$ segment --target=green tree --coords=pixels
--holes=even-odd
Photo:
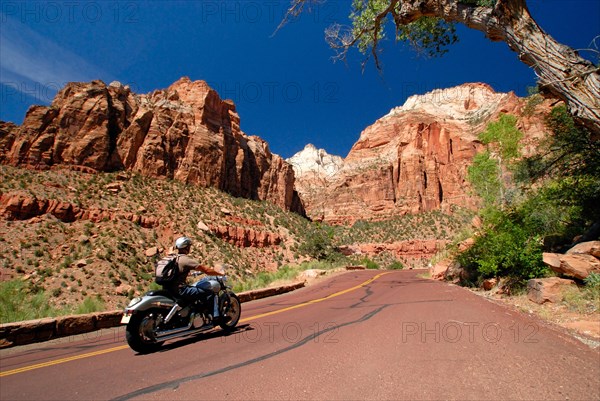
[[[499,117],[498,121],[489,123],[487,129],[479,135],[480,140],[487,145],[493,145],[500,160],[510,161],[520,155],[519,146],[519,142],[523,137],[523,133],[516,128],[517,119],[514,115],[502,114]]]
[[[468,169],[468,179],[477,194],[483,201],[485,206],[494,204],[501,197],[501,182],[499,178],[500,174],[500,170],[496,161],[492,159],[489,152],[485,151],[477,154],[474,158],[472,164]]]
[[[468,179],[473,186],[476,192],[483,200],[486,207],[497,205],[503,206],[506,202],[504,179],[515,158],[520,157],[519,142],[524,135],[516,127],[517,118],[511,115],[501,114],[497,121],[489,123],[486,129],[478,136],[482,143],[486,145],[486,151],[477,154],[468,170]]]
[[[527,159],[520,165],[527,171],[527,177],[536,180],[557,177],[600,177],[600,141],[590,132],[577,126],[565,105],[554,107],[546,118],[546,126],[550,129],[551,135],[541,144],[539,153]]]
[[[576,234],[588,231],[590,239],[596,239],[599,233],[594,227],[600,227],[600,159],[600,142],[588,131],[577,126],[565,107],[559,106],[553,109],[546,119],[546,125],[551,129],[551,134],[539,147],[539,151],[536,155],[526,158],[518,164],[516,176],[522,183],[539,188],[535,193],[535,198],[544,198],[546,205],[541,209],[546,216],[550,210],[561,210],[551,217],[554,233],[568,241]],[[540,210],[531,210],[535,214],[540,214]]]
[[[517,164],[515,171],[526,191],[526,196],[511,204],[502,204],[494,200],[493,191],[489,195],[480,188],[493,180],[494,171],[490,162],[489,150],[477,156],[487,163],[476,161],[469,171],[469,177],[477,191],[486,201],[487,210],[484,216],[484,229],[476,239],[473,247],[459,256],[459,262],[470,271],[475,279],[499,275],[510,275],[520,280],[544,275],[548,272],[541,261],[542,250],[563,250],[572,243],[573,238],[582,234],[584,239],[597,239],[599,232],[594,229],[600,226],[600,144],[592,138],[590,132],[577,127],[564,106],[559,106],[551,111],[545,123],[552,133],[538,148],[538,154],[523,160]],[[510,158],[518,154],[518,149],[511,141],[519,136],[509,129],[488,129],[480,138],[483,142],[496,147],[496,152]],[[510,140],[503,145],[505,133]]]
[[[461,23],[470,28],[482,31],[491,41],[505,41],[510,49],[518,53],[519,59],[532,68],[538,77],[542,95],[556,97],[566,102],[572,115],[577,116],[577,122],[596,133],[600,133],[600,68],[592,62],[582,57],[579,52],[558,42],[545,32],[530,14],[525,0],[353,0],[350,14],[351,26],[345,26],[338,23],[332,25],[325,32],[326,40],[337,53],[337,58],[343,59],[351,48],[357,48],[367,56],[372,56],[379,69],[379,43],[391,32],[397,40],[408,43],[424,54],[431,56],[444,54],[448,46],[457,41],[454,24]],[[305,4],[315,0],[291,0],[291,5],[282,24],[302,12]]]
[[[334,231],[329,227],[327,227],[317,224],[313,227],[312,227],[306,236],[305,240],[298,248],[299,252],[317,260],[335,260],[340,254],[333,243]]]

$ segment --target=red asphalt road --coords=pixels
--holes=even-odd
[[[221,332],[170,342],[162,351],[148,355],[139,355],[124,346],[124,336],[122,328],[100,336],[96,332],[80,338],[6,350],[0,353],[0,400],[74,400],[325,399],[477,399],[498,400],[517,399],[600,400],[600,351],[592,349],[554,327],[486,300],[462,288],[417,277],[414,271],[392,271],[363,286],[344,292],[378,275],[381,271],[358,271],[339,275],[293,293],[243,304],[242,322],[235,333],[224,337]]]

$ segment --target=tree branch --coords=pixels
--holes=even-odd
[[[374,58],[376,66],[381,68],[377,52],[379,39],[378,34],[387,15],[391,15],[397,30],[423,17],[437,17],[449,22],[461,23],[470,28],[482,31],[491,41],[504,41],[510,49],[516,52],[520,60],[531,67],[539,78],[540,93],[546,97],[556,97],[564,101],[577,122],[598,135],[600,131],[600,69],[589,61],[581,57],[575,50],[558,42],[545,32],[530,15],[525,0],[497,0],[494,7],[477,6],[463,3],[459,0],[389,0],[389,6],[375,17],[372,24],[363,27],[357,32],[350,31],[352,37],[343,37],[342,46],[332,48],[338,50],[337,59],[345,58],[350,48],[356,46],[365,35],[371,35],[372,43],[371,54]],[[309,0],[292,0],[291,10],[297,11],[300,5]],[[329,38],[335,42],[334,37]]]

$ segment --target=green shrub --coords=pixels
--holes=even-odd
[[[596,289],[600,290],[600,274],[592,272],[583,280],[588,288],[592,289]]]
[[[359,263],[363,265],[368,269],[379,269],[380,267],[378,263],[372,260],[367,257],[361,259]]]
[[[323,226],[317,223],[308,233],[305,240],[298,248],[299,252],[312,258],[318,260],[334,260],[339,258],[341,254],[339,252],[333,244],[333,240],[334,232],[332,228]]]
[[[499,276],[509,276],[521,279],[529,279],[544,276],[548,273],[548,269],[542,262],[542,250],[541,238],[528,231],[518,215],[500,213],[495,217],[499,220],[483,234],[475,238],[475,242],[472,247],[458,256],[459,263],[465,267],[475,281],[479,278],[487,278]]]
[[[401,270],[405,267],[404,266],[401,261],[396,260],[387,266],[387,269],[394,270]]]

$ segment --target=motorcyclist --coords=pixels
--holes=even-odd
[[[178,295],[182,298],[189,301],[194,301],[199,300],[204,303],[208,301],[211,297],[212,293],[209,289],[209,283],[200,281],[196,286],[191,286],[187,284],[187,278],[191,270],[199,271],[211,276],[221,275],[225,274],[221,266],[215,267],[203,266],[196,260],[188,256],[191,250],[192,242],[190,238],[184,236],[177,239],[175,243],[179,273],[175,282],[169,286],[165,286],[166,289]],[[218,309],[215,298],[215,304],[213,309],[214,317],[218,318]]]

